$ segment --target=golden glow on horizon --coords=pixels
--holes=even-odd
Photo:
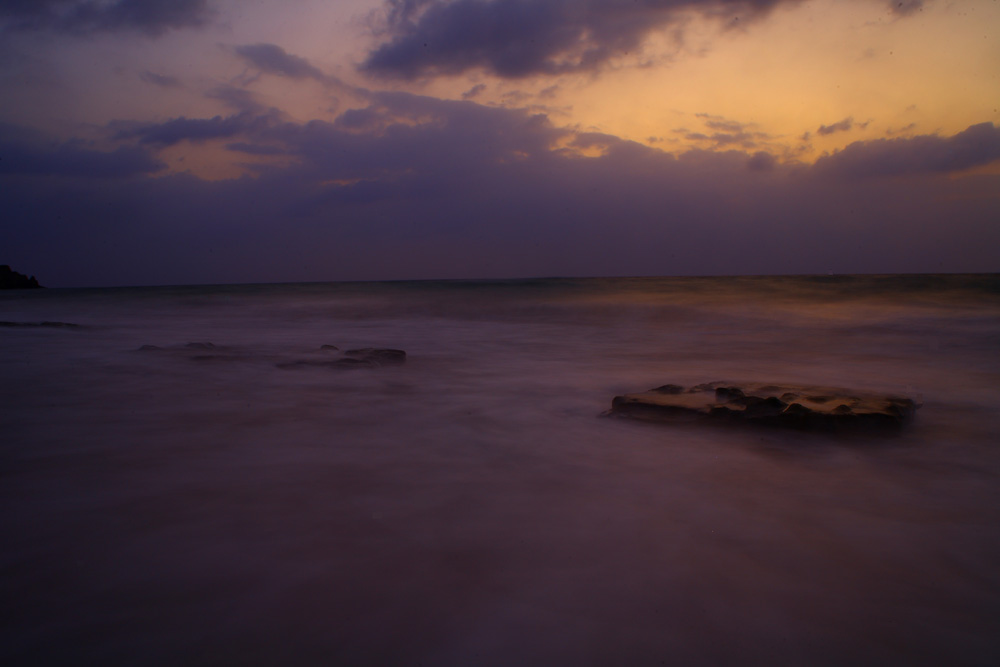
[[[987,25],[1000,25],[1000,3],[980,3],[979,12],[960,12],[950,6],[931,6],[921,15],[895,21],[873,3],[848,2],[842,3],[810,3],[777,12],[771,17],[725,39],[716,39],[703,55],[690,54],[662,68],[624,70],[581,86],[574,93],[572,118],[582,125],[672,151],[711,147],[710,143],[685,140],[688,133],[712,134],[698,113],[745,124],[747,130],[768,135],[755,138],[759,149],[799,156],[807,161],[852,142],[904,134],[933,133],[953,134],[975,123],[1000,120],[996,108],[1000,93],[1000,47]],[[691,47],[707,44],[713,26],[691,24]],[[822,135],[816,130],[851,118],[851,129]]]
[[[988,27],[1000,24],[1000,2],[928,3],[920,14],[897,18],[879,3],[850,0],[843,2],[809,2],[780,10],[743,28],[722,30],[715,22],[693,18],[686,22],[682,44],[668,35],[655,35],[633,59],[598,74],[506,81],[478,72],[462,76],[394,86],[420,94],[456,99],[481,85],[472,101],[543,111],[554,124],[610,134],[676,153],[691,149],[767,151],[782,159],[808,162],[855,141],[930,133],[953,134],[982,121],[1000,122],[996,100],[1000,98],[1000,42]],[[364,106],[360,100],[309,81],[292,81],[265,76],[251,86],[263,104],[278,106],[298,123],[313,118],[330,120],[347,108]],[[328,73],[334,69],[359,86],[373,83],[316,53],[315,31],[310,38],[284,45],[289,52],[305,57]],[[599,156],[604,151],[597,147],[574,151],[583,156]],[[229,76],[238,76],[231,64]]]
[[[692,18],[685,22],[682,41],[669,31],[651,37],[641,50],[594,74],[503,80],[480,71],[419,82],[372,81],[354,70],[373,41],[366,33],[366,16],[382,4],[377,0],[352,0],[333,6],[320,0],[301,0],[296,11],[276,15],[273,7],[223,0],[219,12],[227,20],[204,30],[173,32],[154,40],[107,35],[53,42],[44,57],[27,58],[22,72],[10,75],[4,119],[68,136],[112,137],[106,128],[114,121],[159,123],[176,118],[209,118],[239,113],[239,108],[217,91],[240,90],[263,109],[274,108],[276,118],[302,123],[315,119],[331,122],[346,109],[364,107],[368,102],[348,88],[307,78],[290,79],[256,71],[234,53],[238,44],[273,43],[344,83],[374,90],[405,90],[418,94],[544,112],[554,125],[610,134],[678,154],[689,149],[766,151],[784,160],[809,162],[856,141],[937,133],[948,136],[979,122],[1000,123],[1000,1],[927,2],[921,12],[898,18],[882,3],[869,0],[813,1],[785,7],[740,28],[723,29],[714,21]],[[187,142],[162,151],[171,172],[188,171],[206,178],[227,178],[246,173],[243,164],[275,161],[224,150],[225,140],[209,140],[200,144]],[[141,78],[149,72],[176,80],[176,85],[155,85]],[[601,148],[575,149],[579,155],[601,155]]]

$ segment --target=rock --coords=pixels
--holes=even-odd
[[[26,276],[12,270],[9,265],[0,265],[0,289],[19,289],[38,288],[42,287],[38,282],[34,276]]]
[[[325,364],[331,367],[342,368],[354,368],[375,367],[379,365],[377,362],[371,359],[363,358],[353,358],[345,357]]]
[[[307,367],[318,367],[344,369],[378,367],[384,365],[396,365],[406,363],[406,354],[404,350],[371,348],[347,350],[341,357],[334,359],[306,359],[278,363],[277,367],[284,369],[295,369]],[[337,350],[332,346],[324,346],[320,349],[329,347]]]
[[[335,368],[339,369],[368,368],[376,367],[378,364],[368,360],[343,357],[335,360],[299,360],[277,363],[277,367],[285,370],[312,367]]]
[[[204,342],[191,342],[163,347],[152,344],[143,344],[137,350],[142,352],[163,354],[172,357],[185,358],[196,362],[215,361],[241,361],[249,359],[245,352],[237,348],[217,345],[208,341]]]
[[[712,382],[685,389],[676,385],[666,385],[644,392],[613,397],[610,415],[657,422],[710,421],[760,424],[808,430],[872,429],[898,429],[913,416],[919,404],[909,398],[836,388],[755,383]]]
[[[307,358],[275,358],[271,355],[260,357],[272,362],[279,368],[287,370],[301,369],[310,367],[339,369],[374,368],[386,365],[398,365],[406,362],[406,351],[396,349],[366,348],[352,349],[341,354],[335,346],[323,344],[318,352],[314,350]],[[193,341],[187,343],[162,347],[157,345],[149,344],[141,345],[136,351],[189,359],[198,362],[223,361],[252,361],[256,358],[251,351],[242,348],[216,344],[206,341]]]
[[[81,328],[81,325],[73,323],[54,321],[32,322],[24,322],[0,321],[0,327],[33,327],[56,328],[63,328],[76,329]]]
[[[650,391],[667,394],[678,394],[684,392],[685,388],[678,385],[668,384],[653,389]]]
[[[378,365],[397,364],[403,364],[406,360],[406,354],[404,350],[391,349],[363,348],[363,349],[346,350],[345,356],[355,358],[364,361],[369,361]]]

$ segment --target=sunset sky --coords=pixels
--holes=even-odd
[[[283,0],[0,0],[0,261],[51,286],[79,286],[491,277],[808,273],[997,272],[1000,268],[1000,8],[998,0]]]

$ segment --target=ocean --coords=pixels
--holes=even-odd
[[[1000,275],[909,275],[887,276],[556,279],[25,290],[0,293],[0,642],[2,665],[133,665],[996,665],[1000,656]],[[907,395],[922,403],[914,420],[898,433],[813,433],[761,427],[642,423],[602,416],[617,394],[721,380],[815,384]],[[353,348],[404,349],[407,363],[349,367],[325,364]]]

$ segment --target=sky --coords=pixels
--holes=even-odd
[[[1000,2],[994,0],[206,0],[0,0],[0,262],[51,287],[564,276],[1000,272]]]

